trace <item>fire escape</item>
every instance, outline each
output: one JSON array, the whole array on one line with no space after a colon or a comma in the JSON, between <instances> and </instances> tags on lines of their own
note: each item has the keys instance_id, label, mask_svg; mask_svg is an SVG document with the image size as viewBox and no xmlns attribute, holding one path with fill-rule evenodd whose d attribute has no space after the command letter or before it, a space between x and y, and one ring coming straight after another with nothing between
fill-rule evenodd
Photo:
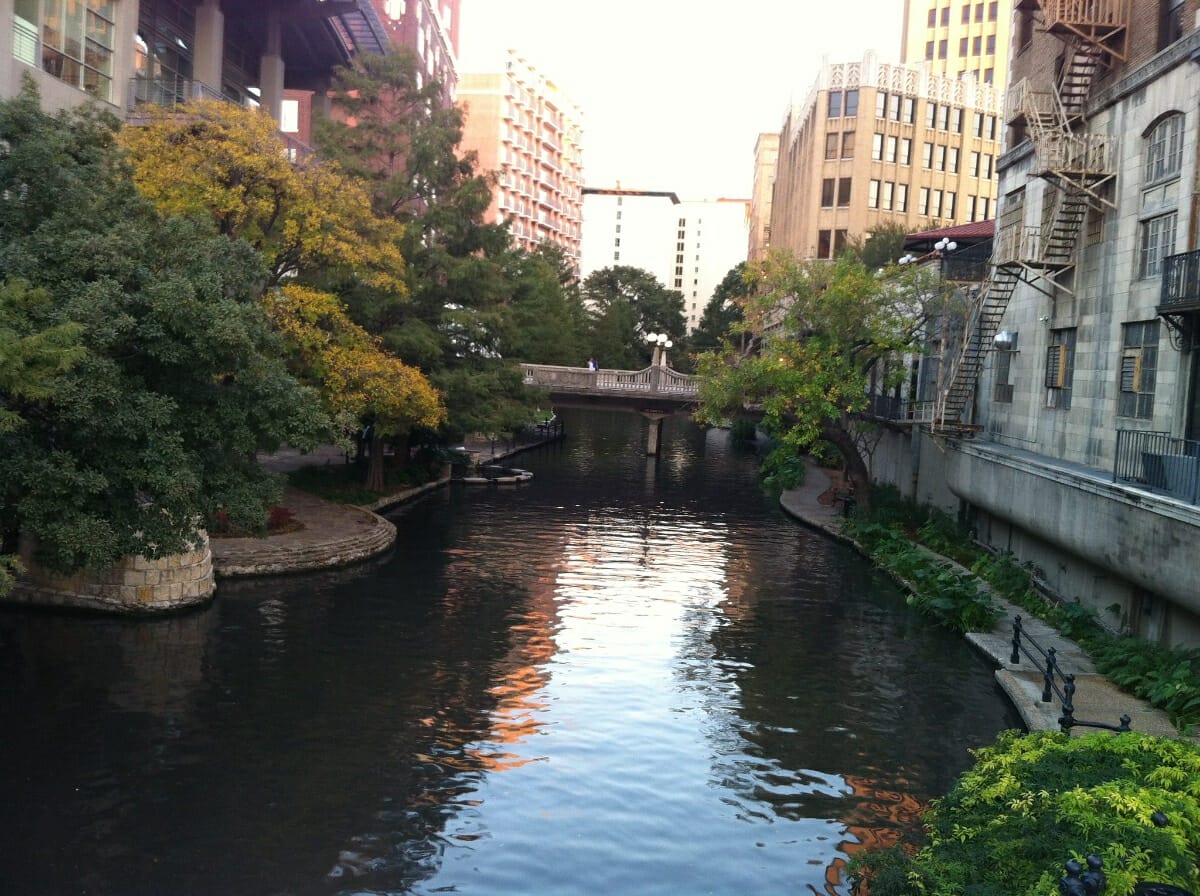
<instances>
[{"instance_id":1,"label":"fire escape","mask_svg":"<svg viewBox=\"0 0 1200 896\"><path fill-rule=\"evenodd\" d=\"M1023 221L1000 222L986 276L970 304L958 353L939 388L934 408L924 412L932 431L968 433L974 428L963 420L987 353L1019 280L1052 297L1056 290L1071 291L1066 277L1074 269L1076 244L1089 208L1115 208L1106 186L1115 179L1115 138L1086 132L1085 107L1093 83L1099 74L1125 59L1125 47L1131 0L1022 0L1017 4L1020 14L1032 15L1042 29L1062 41L1061 69L1054 90L1038 90L1025 79L1011 86L1008 99L1009 124L1024 126L1033 147L1033 173L1047 181L1041 226L1026 226Z\"/></svg>"}]
</instances>

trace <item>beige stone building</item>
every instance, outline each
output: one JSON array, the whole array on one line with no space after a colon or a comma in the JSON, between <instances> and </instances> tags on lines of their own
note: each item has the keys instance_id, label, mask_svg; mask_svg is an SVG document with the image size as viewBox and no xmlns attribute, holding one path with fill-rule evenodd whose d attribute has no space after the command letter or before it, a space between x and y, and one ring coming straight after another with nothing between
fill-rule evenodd
<instances>
[{"instance_id":1,"label":"beige stone building","mask_svg":"<svg viewBox=\"0 0 1200 896\"><path fill-rule=\"evenodd\" d=\"M903 41L901 51L901 62L905 64L924 62L935 72L957 78L973 77L981 83L993 84L1003 91L1007 82L1007 70L1014 5L1013 0L905 0Z\"/></svg>"},{"instance_id":2,"label":"beige stone building","mask_svg":"<svg viewBox=\"0 0 1200 896\"><path fill-rule=\"evenodd\" d=\"M747 259L752 262L762 258L771 245L770 228L773 192L778 160L779 133L763 133L758 136L755 146L755 164L752 191L749 208L749 237Z\"/></svg>"},{"instance_id":3,"label":"beige stone building","mask_svg":"<svg viewBox=\"0 0 1200 896\"><path fill-rule=\"evenodd\" d=\"M579 264L581 245L583 170L582 145L582 112L555 83L511 51L497 71L461 74L457 97L466 119L461 149L478 153L480 170L497 172L498 183L487 219L510 222L515 243L529 251L546 242L561 247L575 264Z\"/></svg>"},{"instance_id":4,"label":"beige stone building","mask_svg":"<svg viewBox=\"0 0 1200 896\"><path fill-rule=\"evenodd\" d=\"M861 61L824 65L804 104L790 108L780 135L770 221L771 247L789 249L802 258L831 258L850 238L861 237L877 225L899 224L913 231L989 219L994 214L995 166L1002 139L1002 96L992 85L936 74L926 66L903 66L881 62L870 52Z\"/></svg>"}]
</instances>

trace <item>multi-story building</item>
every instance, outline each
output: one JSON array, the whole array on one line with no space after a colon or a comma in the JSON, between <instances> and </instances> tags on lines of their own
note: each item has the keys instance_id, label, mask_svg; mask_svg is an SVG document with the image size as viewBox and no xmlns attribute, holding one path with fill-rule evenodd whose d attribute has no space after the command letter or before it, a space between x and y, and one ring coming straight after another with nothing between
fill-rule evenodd
<instances>
[{"instance_id":1,"label":"multi-story building","mask_svg":"<svg viewBox=\"0 0 1200 896\"><path fill-rule=\"evenodd\" d=\"M742 199L724 199L681 202L675 193L616 189L584 188L584 249L580 275L584 277L597 270L618 265L636 267L651 273L663 286L683 294L687 331L694 329L718 286L731 269L746 259L749 201Z\"/></svg>"},{"instance_id":2,"label":"multi-story building","mask_svg":"<svg viewBox=\"0 0 1200 896\"><path fill-rule=\"evenodd\" d=\"M779 133L759 133L755 146L755 162L753 183L749 211L749 237L747 259L752 262L759 260L765 255L771 244L770 232L771 210L774 184L778 161Z\"/></svg>"},{"instance_id":3,"label":"multi-story building","mask_svg":"<svg viewBox=\"0 0 1200 896\"><path fill-rule=\"evenodd\" d=\"M434 81L442 85L448 102L452 102L456 94L458 82L457 60L459 53L459 18L460 0L370 0L389 35L391 48L408 47L414 54L419 63L418 86Z\"/></svg>"},{"instance_id":4,"label":"multi-story building","mask_svg":"<svg viewBox=\"0 0 1200 896\"><path fill-rule=\"evenodd\" d=\"M323 89L333 68L349 62L356 53L383 52L388 46L388 35L370 0L326 4L318 0L258 4L223 4L218 0L83 0L73 3L50 3L43 0L0 0L0 21L13 23L11 29L0 29L0 95L13 96L27 73L36 80L46 109L70 108L89 96L121 114L133 113L140 103L172 104L200 97L222 98L244 105L261 106L281 120L285 90L315 91Z\"/></svg>"},{"instance_id":5,"label":"multi-story building","mask_svg":"<svg viewBox=\"0 0 1200 896\"><path fill-rule=\"evenodd\" d=\"M957 78L972 77L981 83L995 84L1001 90L1005 89L1013 8L1012 0L905 0L901 62L907 64L926 63L932 71Z\"/></svg>"},{"instance_id":6,"label":"multi-story building","mask_svg":"<svg viewBox=\"0 0 1200 896\"><path fill-rule=\"evenodd\" d=\"M805 102L789 109L780 137L770 223L771 246L790 250L801 258L831 258L852 238L865 236L872 227L894 223L915 231L991 218L995 194L994 164L1000 150L1003 130L1001 96L994 86L932 73L929 68L882 63L870 52L859 62L824 65Z\"/></svg>"},{"instance_id":7,"label":"multi-story building","mask_svg":"<svg viewBox=\"0 0 1200 896\"><path fill-rule=\"evenodd\" d=\"M1200 597L1195 587L1195 555L1200 546L1200 256L1196 191L1200 178L1200 66L1198 0L1039 0L1021 4L1015 12L1008 112L1009 148L999 160L1000 199L995 248L968 320L971 332L953 362L953 374L931 413L931 435L916 435L892 477L914 494L927 498L944 486L941 499L971 516L981 541L1035 565L1046 591L1093 608L1107 624L1160 642L1196 644L1200 639ZM922 451L920 442L937 438L944 452Z\"/></svg>"},{"instance_id":8,"label":"multi-story building","mask_svg":"<svg viewBox=\"0 0 1200 896\"><path fill-rule=\"evenodd\" d=\"M579 264L582 233L583 181L582 112L557 85L521 58L510 51L500 71L462 74L457 97L466 115L462 148L478 153L480 169L497 173L498 182L488 214L490 220L509 221L515 244L530 251L543 242L559 246L575 264Z\"/></svg>"}]
</instances>

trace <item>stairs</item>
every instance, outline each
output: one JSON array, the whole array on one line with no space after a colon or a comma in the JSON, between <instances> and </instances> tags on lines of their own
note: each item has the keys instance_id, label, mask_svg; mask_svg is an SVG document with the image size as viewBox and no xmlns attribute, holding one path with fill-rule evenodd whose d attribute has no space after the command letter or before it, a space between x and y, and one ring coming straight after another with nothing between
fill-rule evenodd
<instances>
[{"instance_id":1,"label":"stairs","mask_svg":"<svg viewBox=\"0 0 1200 896\"><path fill-rule=\"evenodd\" d=\"M986 354L992 347L993 341L1020 276L1020 268L1014 264L992 265L988 280L982 285L976 305L968 316L963 343L946 388L940 391L932 426L933 430L962 427L962 418L969 404Z\"/></svg>"}]
</instances>

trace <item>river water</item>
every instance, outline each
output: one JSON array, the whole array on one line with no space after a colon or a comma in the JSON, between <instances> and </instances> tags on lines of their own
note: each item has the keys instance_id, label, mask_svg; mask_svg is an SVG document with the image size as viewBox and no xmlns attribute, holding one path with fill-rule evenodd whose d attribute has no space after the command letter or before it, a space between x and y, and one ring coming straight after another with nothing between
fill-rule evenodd
<instances>
[{"instance_id":1,"label":"river water","mask_svg":"<svg viewBox=\"0 0 1200 896\"><path fill-rule=\"evenodd\" d=\"M917 816L1001 729L1020 726L987 666L964 642L912 613L894 587L848 549L785 517L754 483L755 458L730 447L725 433L668 420L660 458L645 458L644 423L633 414L567 413L568 439L511 460L536 475L517 487L452 486L392 514L401 534L394 552L366 565L327 574L223 582L211 607L168 619L133 621L9 609L0 612L0 894L97 896L379 894L672 894L847 894L843 863L857 848L889 844L916 829Z\"/></svg>"}]
</instances>

